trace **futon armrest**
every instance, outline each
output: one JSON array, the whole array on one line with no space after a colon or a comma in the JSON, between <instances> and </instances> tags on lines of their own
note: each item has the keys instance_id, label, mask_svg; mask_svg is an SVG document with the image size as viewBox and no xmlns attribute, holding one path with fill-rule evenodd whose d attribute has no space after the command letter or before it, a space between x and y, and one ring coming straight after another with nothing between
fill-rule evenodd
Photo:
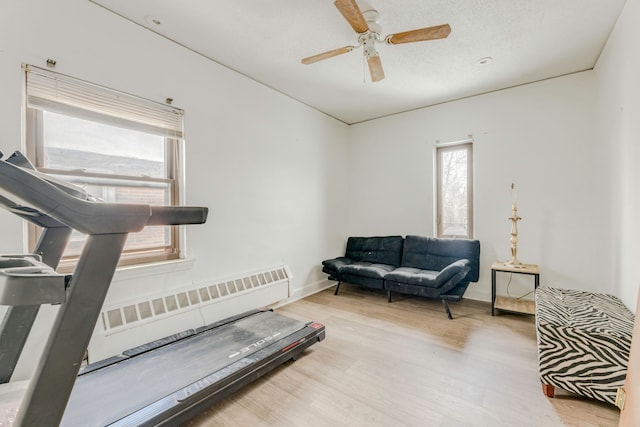
<instances>
[{"instance_id":1,"label":"futon armrest","mask_svg":"<svg viewBox=\"0 0 640 427\"><path fill-rule=\"evenodd\" d=\"M354 262L350 259L345 257L338 257L336 258L322 261L322 265L329 270L338 272L343 266L352 264Z\"/></svg>"},{"instance_id":2,"label":"futon armrest","mask_svg":"<svg viewBox=\"0 0 640 427\"><path fill-rule=\"evenodd\" d=\"M464 275L460 274L461 275L460 279L462 279L470 269L470 261L466 259L461 259L463 260L458 260L450 264L443 269L438 274L435 279L438 284L443 284L458 274L464 271Z\"/></svg>"}]
</instances>

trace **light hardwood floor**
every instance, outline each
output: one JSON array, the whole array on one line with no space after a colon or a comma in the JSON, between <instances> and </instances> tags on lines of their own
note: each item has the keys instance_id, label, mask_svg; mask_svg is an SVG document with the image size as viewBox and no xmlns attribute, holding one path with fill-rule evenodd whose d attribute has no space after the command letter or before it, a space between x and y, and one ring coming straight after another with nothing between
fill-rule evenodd
<instances>
[{"instance_id":1,"label":"light hardwood floor","mask_svg":"<svg viewBox=\"0 0 640 427\"><path fill-rule=\"evenodd\" d=\"M554 400L543 396L538 375L535 328L533 316L502 313L492 318L489 304L470 300L451 304L454 320L448 320L440 301L396 295L392 304L386 303L386 294L342 284L339 296L333 296L333 288L280 308L276 312L305 321L316 320L326 325L326 339L312 346L296 362L289 362L249 385L225 401L213 406L189 423L190 427L215 426L310 426L314 427L362 426L617 426L619 414L618 408L557 390Z\"/></svg>"}]
</instances>

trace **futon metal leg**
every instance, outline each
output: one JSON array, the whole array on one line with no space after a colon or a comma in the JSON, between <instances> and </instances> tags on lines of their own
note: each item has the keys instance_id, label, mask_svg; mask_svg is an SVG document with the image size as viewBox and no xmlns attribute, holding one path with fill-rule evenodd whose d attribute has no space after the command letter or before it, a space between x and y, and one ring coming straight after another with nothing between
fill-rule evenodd
<instances>
[{"instance_id":1,"label":"futon metal leg","mask_svg":"<svg viewBox=\"0 0 640 427\"><path fill-rule=\"evenodd\" d=\"M339 281L335 290L334 295L337 295L339 290L340 284L341 286L341 281Z\"/></svg>"},{"instance_id":2,"label":"futon metal leg","mask_svg":"<svg viewBox=\"0 0 640 427\"><path fill-rule=\"evenodd\" d=\"M442 299L443 305L444 303L445 310L449 319L453 319L448 303L449 302L445 299Z\"/></svg>"},{"instance_id":3,"label":"futon metal leg","mask_svg":"<svg viewBox=\"0 0 640 427\"><path fill-rule=\"evenodd\" d=\"M392 292L390 291L388 291L388 302L390 303L392 300Z\"/></svg>"}]
</instances>

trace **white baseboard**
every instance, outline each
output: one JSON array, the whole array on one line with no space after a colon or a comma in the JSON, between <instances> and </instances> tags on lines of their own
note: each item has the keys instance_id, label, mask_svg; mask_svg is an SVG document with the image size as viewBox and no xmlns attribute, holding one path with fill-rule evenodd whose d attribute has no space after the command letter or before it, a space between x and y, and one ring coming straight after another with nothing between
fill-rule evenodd
<instances>
[{"instance_id":1,"label":"white baseboard","mask_svg":"<svg viewBox=\"0 0 640 427\"><path fill-rule=\"evenodd\" d=\"M337 282L326 279L322 280L308 284L303 287L298 289L294 289L290 297L284 300L280 301L272 306L275 308L281 307L288 304L314 294L321 291L336 285Z\"/></svg>"}]
</instances>

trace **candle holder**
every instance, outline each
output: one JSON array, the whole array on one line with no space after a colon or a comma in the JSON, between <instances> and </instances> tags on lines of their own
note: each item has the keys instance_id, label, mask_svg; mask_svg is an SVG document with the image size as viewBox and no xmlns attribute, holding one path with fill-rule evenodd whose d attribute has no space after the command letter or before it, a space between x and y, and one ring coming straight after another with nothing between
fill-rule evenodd
<instances>
[{"instance_id":1,"label":"candle holder","mask_svg":"<svg viewBox=\"0 0 640 427\"><path fill-rule=\"evenodd\" d=\"M517 223L522 218L517 215L517 204L514 202L512 205L512 216L507 219L512 220L511 235L510 239L511 247L511 259L504 264L509 267L518 268L524 268L524 264L518 260L517 255L518 232Z\"/></svg>"}]
</instances>

